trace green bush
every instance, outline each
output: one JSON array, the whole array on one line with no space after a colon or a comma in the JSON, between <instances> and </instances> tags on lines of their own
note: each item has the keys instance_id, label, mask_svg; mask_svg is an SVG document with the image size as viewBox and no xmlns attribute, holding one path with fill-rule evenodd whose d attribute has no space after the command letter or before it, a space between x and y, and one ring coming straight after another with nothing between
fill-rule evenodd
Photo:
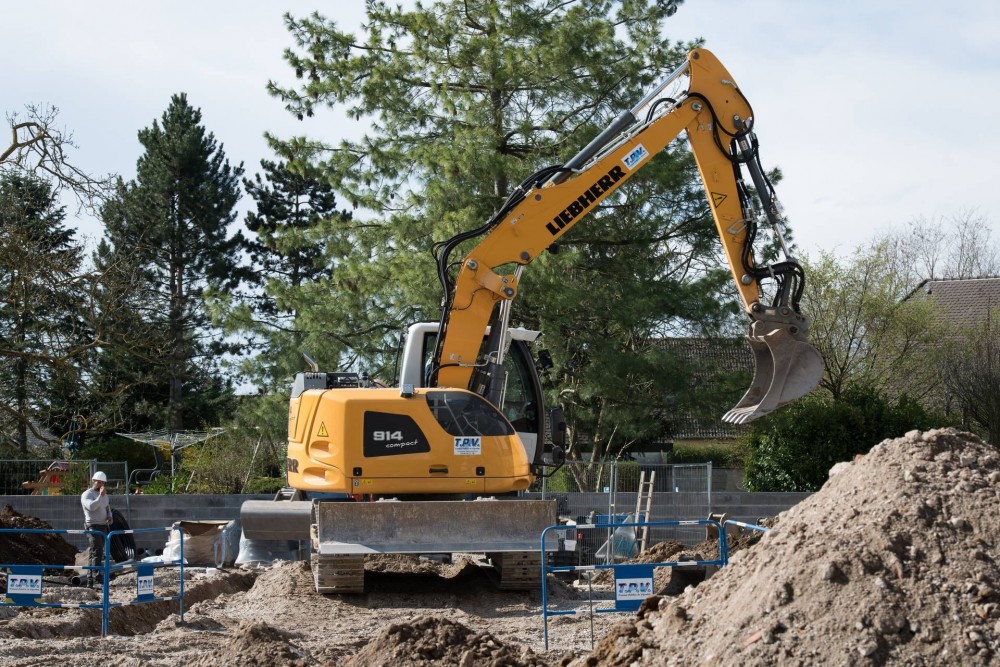
<instances>
[{"instance_id":1,"label":"green bush","mask_svg":"<svg viewBox=\"0 0 1000 667\"><path fill-rule=\"evenodd\" d=\"M285 486L285 478L261 477L256 478L251 478L247 483L243 492L247 494L273 494Z\"/></svg>"},{"instance_id":2,"label":"green bush","mask_svg":"<svg viewBox=\"0 0 1000 667\"><path fill-rule=\"evenodd\" d=\"M95 436L93 440L88 440L74 458L80 460L92 460L117 462L126 461L130 470L154 468L156 462L152 446L117 435L109 435L101 438Z\"/></svg>"},{"instance_id":3,"label":"green bush","mask_svg":"<svg viewBox=\"0 0 1000 667\"><path fill-rule=\"evenodd\" d=\"M550 477L545 480L545 487L547 492L552 493L559 493L576 492L580 490L576 481L568 467L561 467ZM534 484L539 490L541 489L540 480Z\"/></svg>"},{"instance_id":4,"label":"green bush","mask_svg":"<svg viewBox=\"0 0 1000 667\"><path fill-rule=\"evenodd\" d=\"M738 468L743 466L745 455L745 449L741 443L735 443L731 445L712 445L698 446L675 443L672 451L669 456L669 463L680 464L712 463L713 467L728 468Z\"/></svg>"},{"instance_id":5,"label":"green bush","mask_svg":"<svg viewBox=\"0 0 1000 667\"><path fill-rule=\"evenodd\" d=\"M190 473L180 469L173 477L167 474L162 474L154 478L149 484L142 487L143 494L157 494L161 495L185 493L185 488L190 478Z\"/></svg>"},{"instance_id":6,"label":"green bush","mask_svg":"<svg viewBox=\"0 0 1000 667\"><path fill-rule=\"evenodd\" d=\"M62 484L61 495L79 495L90 486L91 482L89 478L90 467L87 463L70 461L68 470L62 476Z\"/></svg>"},{"instance_id":7,"label":"green bush","mask_svg":"<svg viewBox=\"0 0 1000 667\"><path fill-rule=\"evenodd\" d=\"M852 459L887 438L898 437L913 429L924 430L947 425L944 418L930 413L914 400L904 395L894 403L873 389L866 387L852 387L844 392L840 401L814 396L808 396L754 423L747 441L748 453L745 465L745 483L749 491L816 491L826 482L830 468L836 463Z\"/></svg>"}]
</instances>

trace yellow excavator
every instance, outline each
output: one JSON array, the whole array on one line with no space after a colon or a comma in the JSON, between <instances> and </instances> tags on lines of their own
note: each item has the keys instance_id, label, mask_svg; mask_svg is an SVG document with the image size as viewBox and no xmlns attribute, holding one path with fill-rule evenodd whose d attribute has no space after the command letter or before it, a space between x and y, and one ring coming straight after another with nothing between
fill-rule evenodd
<instances>
[{"instance_id":1,"label":"yellow excavator","mask_svg":"<svg viewBox=\"0 0 1000 667\"><path fill-rule=\"evenodd\" d=\"M364 555L380 553L426 554L485 553L499 574L500 588L523 589L539 586L542 552L556 546L538 544L543 529L556 523L555 501L517 498L540 475L562 463L565 424L558 407L545 414L537 369L529 345L539 333L510 327L510 309L524 268L684 132L693 151L723 248L750 324L748 338L755 360L754 378L745 396L721 419L744 424L810 392L824 372L822 358L807 341L808 321L798 309L805 276L781 237L782 212L759 160L752 108L733 78L711 52L698 48L674 71L565 164L542 170L525 179L493 217L479 228L455 236L437 247L438 272L446 294L440 322L415 324L407 332L399 387L386 388L354 373L322 372L316 367L295 377L290 403L286 488L272 501L247 501L240 512L244 533L249 540L308 540L316 590L323 593L350 593L364 590ZM762 267L755 264L754 242L760 220L770 224L785 254L783 260ZM462 261L454 279L449 273L452 253L461 243L482 237Z\"/></svg>"}]
</instances>

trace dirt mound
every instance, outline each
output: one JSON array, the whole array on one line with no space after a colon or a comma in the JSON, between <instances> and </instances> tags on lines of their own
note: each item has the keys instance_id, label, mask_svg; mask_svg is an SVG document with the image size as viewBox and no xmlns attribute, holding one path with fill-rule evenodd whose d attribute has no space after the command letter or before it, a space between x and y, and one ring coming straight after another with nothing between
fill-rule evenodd
<instances>
[{"instance_id":1,"label":"dirt mound","mask_svg":"<svg viewBox=\"0 0 1000 667\"><path fill-rule=\"evenodd\" d=\"M22 533L16 534L5 533L0 536L0 563L8 564L43 565L73 565L78 550L66 541L61 534ZM9 505L5 505L0 512L0 529L52 529L51 525L37 518L20 514Z\"/></svg>"},{"instance_id":2,"label":"dirt mound","mask_svg":"<svg viewBox=\"0 0 1000 667\"><path fill-rule=\"evenodd\" d=\"M486 632L477 633L460 623L442 617L422 616L411 622L392 624L354 656L348 664L370 667L429 667L433 665L459 665L463 667L490 667L497 665L512 667L545 667L546 663L529 649L512 650Z\"/></svg>"},{"instance_id":3,"label":"dirt mound","mask_svg":"<svg viewBox=\"0 0 1000 667\"><path fill-rule=\"evenodd\" d=\"M672 561L677 554L685 550L685 546L680 542L668 540L654 545L629 562L642 563L668 562Z\"/></svg>"},{"instance_id":4,"label":"dirt mound","mask_svg":"<svg viewBox=\"0 0 1000 667\"><path fill-rule=\"evenodd\" d=\"M403 554L370 554L365 557L365 569L369 572L416 573L426 574L431 573L447 577L461 569L464 559L460 558L456 559L452 562L445 562Z\"/></svg>"},{"instance_id":5,"label":"dirt mound","mask_svg":"<svg viewBox=\"0 0 1000 667\"><path fill-rule=\"evenodd\" d=\"M277 598L293 598L315 595L313 578L307 561L296 561L276 560L269 566L259 571L254 584L247 594L251 600L267 603Z\"/></svg>"},{"instance_id":6,"label":"dirt mound","mask_svg":"<svg viewBox=\"0 0 1000 667\"><path fill-rule=\"evenodd\" d=\"M180 623L177 617L177 602L162 601L136 605L129 604L136 594L136 579L134 573L112 579L109 588L111 601L123 605L110 608L109 629L111 634L119 636L143 636L149 633L164 633L191 625ZM14 619L0 625L0 645L6 638L39 639L63 639L99 636L101 631L101 616L98 609L55 609L51 615L34 610L18 614ZM185 606L190 611L195 611L203 601L220 599L250 589L254 582L253 573L235 571L208 578L188 580L185 586ZM45 588L54 595L47 602L100 604L100 592L90 589L52 583ZM195 613L187 619L199 629L219 630L218 624L208 623ZM156 590L157 595L175 595L178 589L165 583Z\"/></svg>"},{"instance_id":7,"label":"dirt mound","mask_svg":"<svg viewBox=\"0 0 1000 667\"><path fill-rule=\"evenodd\" d=\"M593 665L731 665L1000 664L1000 576L997 517L1000 512L1000 455L972 434L944 429L887 440L856 461L836 465L823 488L782 515L777 526L754 546L736 554L730 566L678 598L649 601L638 619L619 623L600 643L592 655L573 664Z\"/></svg>"},{"instance_id":8,"label":"dirt mound","mask_svg":"<svg viewBox=\"0 0 1000 667\"><path fill-rule=\"evenodd\" d=\"M234 631L231 642L225 651L218 654L205 655L200 659L192 663L192 667L301 667L316 663L305 657L305 652L294 644L292 635L261 622L244 622Z\"/></svg>"},{"instance_id":9,"label":"dirt mound","mask_svg":"<svg viewBox=\"0 0 1000 667\"><path fill-rule=\"evenodd\" d=\"M653 545L637 556L626 561L627 564L639 564L663 562L671 562L679 559L678 555L686 551L685 545L676 541L668 540ZM670 578L670 571L674 568L655 568L654 579L654 588L659 591L666 586ZM594 584L611 584L614 580L614 571L610 569L597 570L592 579Z\"/></svg>"}]
</instances>

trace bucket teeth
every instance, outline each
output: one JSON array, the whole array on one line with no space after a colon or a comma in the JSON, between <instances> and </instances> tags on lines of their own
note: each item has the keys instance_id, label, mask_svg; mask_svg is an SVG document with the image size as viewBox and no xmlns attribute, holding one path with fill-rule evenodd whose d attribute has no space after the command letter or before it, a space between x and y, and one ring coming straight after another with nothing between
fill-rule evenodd
<instances>
[{"instance_id":1,"label":"bucket teeth","mask_svg":"<svg viewBox=\"0 0 1000 667\"><path fill-rule=\"evenodd\" d=\"M823 359L812 345L806 342L805 335L807 328L804 321L800 324L762 319L757 319L751 326L751 330L747 338L754 356L755 367L754 376L750 387L738 403L721 418L726 423L743 424L752 421L806 394L818 385L824 370Z\"/></svg>"}]
</instances>

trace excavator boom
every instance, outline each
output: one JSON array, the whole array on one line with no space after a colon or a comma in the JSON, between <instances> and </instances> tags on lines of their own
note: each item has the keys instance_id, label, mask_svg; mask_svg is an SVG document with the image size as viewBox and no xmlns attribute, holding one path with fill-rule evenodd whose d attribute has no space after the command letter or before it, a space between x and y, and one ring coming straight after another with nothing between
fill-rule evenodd
<instances>
[{"instance_id":1,"label":"excavator boom","mask_svg":"<svg viewBox=\"0 0 1000 667\"><path fill-rule=\"evenodd\" d=\"M756 267L752 251L758 217L741 170L748 169L766 217L780 239L781 211L758 160L752 109L728 72L708 50L692 50L685 64L669 76L562 168L524 184L483 231L485 238L465 256L453 285L444 275L449 253L467 234L443 245L438 267L450 299L443 313L433 385L472 388L475 369L481 367L482 333L495 316L496 305L516 297L520 272L498 274L503 266L523 267L554 243L682 133L686 134L694 155L729 266L751 324L748 339L755 358L755 376L749 391L722 419L738 423L749 422L814 389L823 374L822 358L807 341L808 321L799 311L798 300L805 280L801 268L792 258L766 267ZM763 303L762 283L774 279L777 291L770 303ZM667 98L662 92L686 78L687 90L675 98Z\"/></svg>"}]
</instances>

